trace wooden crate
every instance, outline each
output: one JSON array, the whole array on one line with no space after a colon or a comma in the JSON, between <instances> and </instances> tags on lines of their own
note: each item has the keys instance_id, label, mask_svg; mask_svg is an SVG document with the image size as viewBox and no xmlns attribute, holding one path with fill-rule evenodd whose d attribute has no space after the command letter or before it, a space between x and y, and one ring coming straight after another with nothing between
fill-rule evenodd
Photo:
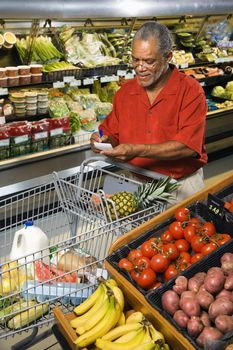
<instances>
[{"instance_id":1,"label":"wooden crate","mask_svg":"<svg viewBox=\"0 0 233 350\"><path fill-rule=\"evenodd\" d=\"M130 302L134 309L142 311L149 320L154 324L156 328L164 334L169 344L175 350L193 350L195 349L185 337L172 325L155 309L149 304L141 293L111 265L106 260L105 266L111 275L122 289L126 297ZM213 185L206 187L201 191L165 211L143 224L125 234L117 239L110 248L109 254L122 247L141 235L146 231L153 229L157 225L162 223L173 216L177 208L188 206L197 201L202 201L207 199L209 193L215 193L227 186L233 183L233 171L227 176Z\"/></svg>"}]
</instances>

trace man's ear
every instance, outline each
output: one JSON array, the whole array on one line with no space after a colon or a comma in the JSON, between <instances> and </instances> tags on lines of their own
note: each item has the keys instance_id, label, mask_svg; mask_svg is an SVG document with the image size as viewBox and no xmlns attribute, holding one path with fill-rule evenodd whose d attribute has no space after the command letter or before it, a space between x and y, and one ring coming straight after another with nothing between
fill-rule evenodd
<instances>
[{"instance_id":1,"label":"man's ear","mask_svg":"<svg viewBox=\"0 0 233 350\"><path fill-rule=\"evenodd\" d=\"M168 53L167 58L167 59L168 64L171 60L173 56L173 55L172 51Z\"/></svg>"}]
</instances>

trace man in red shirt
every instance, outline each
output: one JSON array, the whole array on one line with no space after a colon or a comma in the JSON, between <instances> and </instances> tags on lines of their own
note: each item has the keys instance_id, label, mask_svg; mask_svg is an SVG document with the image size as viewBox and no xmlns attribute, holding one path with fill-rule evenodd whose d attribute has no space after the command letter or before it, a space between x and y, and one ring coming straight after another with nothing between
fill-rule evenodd
<instances>
[{"instance_id":1,"label":"man in red shirt","mask_svg":"<svg viewBox=\"0 0 233 350\"><path fill-rule=\"evenodd\" d=\"M204 91L196 80L179 71L174 65L169 64L172 57L172 40L171 35L167 27L156 22L147 22L136 33L133 41L132 52L132 65L135 71L136 77L126 82L116 93L112 111L100 126L104 136L100 139L98 133L91 134L91 146L94 152L99 152L94 146L94 142L110 142L114 148L107 151L101 151L101 153L118 161L128 162L134 165L172 177L181 183L176 200L181 200L201 189L204 185L202 166L208 162L204 144L207 106Z\"/></svg>"}]
</instances>

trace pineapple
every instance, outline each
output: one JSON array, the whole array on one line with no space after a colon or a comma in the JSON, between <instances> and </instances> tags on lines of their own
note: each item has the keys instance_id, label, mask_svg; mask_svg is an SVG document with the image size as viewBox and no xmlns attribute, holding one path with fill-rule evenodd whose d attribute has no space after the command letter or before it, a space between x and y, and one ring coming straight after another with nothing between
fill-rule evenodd
<instances>
[{"instance_id":1,"label":"pineapple","mask_svg":"<svg viewBox=\"0 0 233 350\"><path fill-rule=\"evenodd\" d=\"M111 220L116 220L115 210L111 202L113 200L115 207L117 213L118 219L125 217L139 210L142 210L151 207L156 204L157 201L164 202L170 202L168 201L174 197L170 194L178 188L178 183L174 183L170 177L164 179L154 180L151 182L143 183L139 185L137 192L132 193L124 191L125 192L118 192L111 196L111 201L108 200L108 206L109 207L105 206L105 210L108 216L111 216Z\"/></svg>"}]
</instances>

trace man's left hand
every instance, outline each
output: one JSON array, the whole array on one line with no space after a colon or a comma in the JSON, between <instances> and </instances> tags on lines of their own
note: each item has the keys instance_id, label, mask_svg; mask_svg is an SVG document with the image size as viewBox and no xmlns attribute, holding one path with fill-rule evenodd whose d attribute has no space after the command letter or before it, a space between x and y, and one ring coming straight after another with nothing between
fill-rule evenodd
<instances>
[{"instance_id":1,"label":"man's left hand","mask_svg":"<svg viewBox=\"0 0 233 350\"><path fill-rule=\"evenodd\" d=\"M135 151L135 145L131 144L120 144L112 149L112 150L101 151L100 153L114 159L114 160L124 162L132 159L136 157L137 155Z\"/></svg>"}]
</instances>

